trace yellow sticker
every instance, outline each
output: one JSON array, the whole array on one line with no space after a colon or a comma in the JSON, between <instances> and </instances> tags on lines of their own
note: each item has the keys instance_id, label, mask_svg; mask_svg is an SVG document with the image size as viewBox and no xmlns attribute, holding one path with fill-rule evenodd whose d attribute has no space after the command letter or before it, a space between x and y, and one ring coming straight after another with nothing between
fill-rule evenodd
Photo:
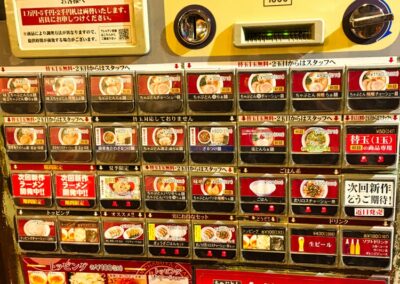
<instances>
[{"instance_id":1,"label":"yellow sticker","mask_svg":"<svg viewBox=\"0 0 400 284\"><path fill-rule=\"evenodd\" d=\"M154 241L155 239L155 224L149 224L148 227L148 235L149 241Z\"/></svg>"},{"instance_id":2,"label":"yellow sticker","mask_svg":"<svg viewBox=\"0 0 400 284\"><path fill-rule=\"evenodd\" d=\"M201 242L202 241L201 230L201 228L202 230L201 225L195 225L194 228L195 239L195 243Z\"/></svg>"}]
</instances>

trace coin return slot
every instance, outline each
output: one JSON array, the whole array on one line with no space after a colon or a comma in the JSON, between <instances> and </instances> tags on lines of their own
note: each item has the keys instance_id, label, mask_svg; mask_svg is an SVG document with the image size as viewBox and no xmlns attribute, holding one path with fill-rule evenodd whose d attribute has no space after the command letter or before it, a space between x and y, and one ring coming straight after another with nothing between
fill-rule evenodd
<instances>
[{"instance_id":1,"label":"coin return slot","mask_svg":"<svg viewBox=\"0 0 400 284\"><path fill-rule=\"evenodd\" d=\"M307 21L283 21L275 22L234 24L234 45L238 47L267 46L272 46L287 45L291 46L296 45L304 45L323 44L324 40L324 22L321 20L311 20Z\"/></svg>"}]
</instances>

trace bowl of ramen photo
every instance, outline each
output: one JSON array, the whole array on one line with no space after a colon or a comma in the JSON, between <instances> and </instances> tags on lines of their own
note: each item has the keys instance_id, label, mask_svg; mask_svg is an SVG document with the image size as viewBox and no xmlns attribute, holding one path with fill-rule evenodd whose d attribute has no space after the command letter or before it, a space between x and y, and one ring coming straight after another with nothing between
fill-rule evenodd
<instances>
[{"instance_id":1,"label":"bowl of ramen photo","mask_svg":"<svg viewBox=\"0 0 400 284\"><path fill-rule=\"evenodd\" d=\"M276 189L276 185L267 180L256 180L251 183L250 184L250 189L256 196L263 197L271 195Z\"/></svg>"},{"instance_id":2,"label":"bowl of ramen photo","mask_svg":"<svg viewBox=\"0 0 400 284\"><path fill-rule=\"evenodd\" d=\"M59 140L62 146L63 145L79 145L79 144L81 140L81 132L79 128L60 128L58 135Z\"/></svg>"},{"instance_id":3,"label":"bowl of ramen photo","mask_svg":"<svg viewBox=\"0 0 400 284\"><path fill-rule=\"evenodd\" d=\"M121 237L124 233L124 229L122 227L118 226L114 226L109 228L104 232L104 237L107 239L117 239Z\"/></svg>"},{"instance_id":4,"label":"bowl of ramen photo","mask_svg":"<svg viewBox=\"0 0 400 284\"><path fill-rule=\"evenodd\" d=\"M359 85L363 91L385 91L389 82L389 77L386 71L382 70L373 70L369 71L364 71L360 77Z\"/></svg>"},{"instance_id":5,"label":"bowl of ramen photo","mask_svg":"<svg viewBox=\"0 0 400 284\"><path fill-rule=\"evenodd\" d=\"M28 271L28 274L29 284L45 284L49 283L47 281L48 279L46 273L41 271Z\"/></svg>"},{"instance_id":6,"label":"bowl of ramen photo","mask_svg":"<svg viewBox=\"0 0 400 284\"><path fill-rule=\"evenodd\" d=\"M208 75L200 75L197 80L197 89L200 94L217 94L221 93L223 87L223 83L222 79L220 75L215 75L212 74Z\"/></svg>"},{"instance_id":7,"label":"bowl of ramen photo","mask_svg":"<svg viewBox=\"0 0 400 284\"><path fill-rule=\"evenodd\" d=\"M263 73L259 74L253 74L249 77L248 86L249 90L253 93L272 93L274 90L275 85L276 87L276 81L273 77L273 74L269 73Z\"/></svg>"},{"instance_id":8,"label":"bowl of ramen photo","mask_svg":"<svg viewBox=\"0 0 400 284\"><path fill-rule=\"evenodd\" d=\"M197 136L200 143L202 144L206 144L210 143L211 139L211 135L209 131L207 130L202 130L200 131L199 131Z\"/></svg>"},{"instance_id":9,"label":"bowl of ramen photo","mask_svg":"<svg viewBox=\"0 0 400 284\"><path fill-rule=\"evenodd\" d=\"M49 272L47 278L48 276L48 283L51 284L65 284L66 282L65 274L62 272L51 272L53 271Z\"/></svg>"},{"instance_id":10,"label":"bowl of ramen photo","mask_svg":"<svg viewBox=\"0 0 400 284\"><path fill-rule=\"evenodd\" d=\"M105 95L115 96L121 94L123 90L123 84L124 86L123 80L121 77L117 76L108 76L104 77L101 77L99 84L99 88L102 94Z\"/></svg>"},{"instance_id":11,"label":"bowl of ramen photo","mask_svg":"<svg viewBox=\"0 0 400 284\"><path fill-rule=\"evenodd\" d=\"M142 228L138 226L134 226L136 227L127 228L123 234L123 238L126 239L134 240L140 238L142 236L143 232L143 228Z\"/></svg>"},{"instance_id":12,"label":"bowl of ramen photo","mask_svg":"<svg viewBox=\"0 0 400 284\"><path fill-rule=\"evenodd\" d=\"M254 132L252 134L252 142L254 146L269 146L273 145L274 137L273 133L270 128L258 127L260 128L256 128Z\"/></svg>"},{"instance_id":13,"label":"bowl of ramen photo","mask_svg":"<svg viewBox=\"0 0 400 284\"><path fill-rule=\"evenodd\" d=\"M42 220L28 220L24 225L23 229L24 233L28 236L41 237L46 237L50 235L50 227L48 223Z\"/></svg>"},{"instance_id":14,"label":"bowl of ramen photo","mask_svg":"<svg viewBox=\"0 0 400 284\"><path fill-rule=\"evenodd\" d=\"M305 198L324 198L327 196L328 192L328 186L326 181L322 180L303 180L300 186L300 192L302 197Z\"/></svg>"},{"instance_id":15,"label":"bowl of ramen photo","mask_svg":"<svg viewBox=\"0 0 400 284\"><path fill-rule=\"evenodd\" d=\"M177 140L177 134L174 128L155 128L153 132L152 137L153 141L156 146L173 146L176 144Z\"/></svg>"},{"instance_id":16,"label":"bowl of ramen photo","mask_svg":"<svg viewBox=\"0 0 400 284\"><path fill-rule=\"evenodd\" d=\"M12 93L30 93L31 84L28 78L10 78L7 83L7 87L10 91Z\"/></svg>"},{"instance_id":17,"label":"bowl of ramen photo","mask_svg":"<svg viewBox=\"0 0 400 284\"><path fill-rule=\"evenodd\" d=\"M175 178L171 177L155 177L153 185L154 191L165 192L174 192L179 190L177 182L176 182Z\"/></svg>"},{"instance_id":18,"label":"bowl of ramen photo","mask_svg":"<svg viewBox=\"0 0 400 284\"><path fill-rule=\"evenodd\" d=\"M14 139L18 146L19 145L35 145L36 139L37 139L37 135L35 129L33 128L16 128L14 132Z\"/></svg>"},{"instance_id":19,"label":"bowl of ramen photo","mask_svg":"<svg viewBox=\"0 0 400 284\"><path fill-rule=\"evenodd\" d=\"M155 235L158 240L166 240L170 238L170 232L168 227L164 225L157 225L155 229Z\"/></svg>"},{"instance_id":20,"label":"bowl of ramen photo","mask_svg":"<svg viewBox=\"0 0 400 284\"><path fill-rule=\"evenodd\" d=\"M57 96L72 96L75 94L77 86L74 78L66 77L61 77L59 78L55 78L54 84L53 85L53 89Z\"/></svg>"},{"instance_id":21,"label":"bowl of ramen photo","mask_svg":"<svg viewBox=\"0 0 400 284\"><path fill-rule=\"evenodd\" d=\"M328 73L326 72L307 72L303 79L303 87L306 92L325 92L329 90L329 87L331 83L331 80Z\"/></svg>"},{"instance_id":22,"label":"bowl of ramen photo","mask_svg":"<svg viewBox=\"0 0 400 284\"><path fill-rule=\"evenodd\" d=\"M201 230L201 237L202 241L206 242L210 242L214 240L216 237L216 230L212 227L206 226L208 227L203 227Z\"/></svg>"},{"instance_id":23,"label":"bowl of ramen photo","mask_svg":"<svg viewBox=\"0 0 400 284\"><path fill-rule=\"evenodd\" d=\"M330 140L329 135L325 129L318 127L311 127L306 130L302 136L302 147L306 150L304 151L313 152L322 152L326 151L330 143Z\"/></svg>"},{"instance_id":24,"label":"bowl of ramen photo","mask_svg":"<svg viewBox=\"0 0 400 284\"><path fill-rule=\"evenodd\" d=\"M228 227L224 226L219 226L221 227L216 228L216 240L220 242L229 242L232 238L232 233L230 229Z\"/></svg>"},{"instance_id":25,"label":"bowl of ramen photo","mask_svg":"<svg viewBox=\"0 0 400 284\"><path fill-rule=\"evenodd\" d=\"M223 179L221 178L204 178L202 183L201 184L201 191L202 191L204 195L216 196L220 196L224 194L225 190L225 184Z\"/></svg>"},{"instance_id":26,"label":"bowl of ramen photo","mask_svg":"<svg viewBox=\"0 0 400 284\"><path fill-rule=\"evenodd\" d=\"M169 94L172 88L172 82L169 76L150 76L147 81L147 87L150 94L155 95L165 95Z\"/></svg>"},{"instance_id":27,"label":"bowl of ramen photo","mask_svg":"<svg viewBox=\"0 0 400 284\"><path fill-rule=\"evenodd\" d=\"M129 179L122 177L118 177L113 181L115 182L110 183L109 186L111 189L116 195L123 196L129 195L131 192L135 190L135 186L134 182L129 180Z\"/></svg>"},{"instance_id":28,"label":"bowl of ramen photo","mask_svg":"<svg viewBox=\"0 0 400 284\"><path fill-rule=\"evenodd\" d=\"M227 145L229 142L229 129L225 127L214 127L210 129L210 133L211 135L210 140L212 145Z\"/></svg>"},{"instance_id":29,"label":"bowl of ramen photo","mask_svg":"<svg viewBox=\"0 0 400 284\"><path fill-rule=\"evenodd\" d=\"M103 134L103 141L107 144L114 144L116 139L115 134L111 131L105 131Z\"/></svg>"}]
</instances>

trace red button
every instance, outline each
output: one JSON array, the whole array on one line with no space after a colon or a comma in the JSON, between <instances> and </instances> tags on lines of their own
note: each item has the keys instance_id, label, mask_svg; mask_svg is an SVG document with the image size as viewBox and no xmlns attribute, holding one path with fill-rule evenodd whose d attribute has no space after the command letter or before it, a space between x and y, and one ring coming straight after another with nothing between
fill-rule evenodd
<instances>
[{"instance_id":1,"label":"red button","mask_svg":"<svg viewBox=\"0 0 400 284\"><path fill-rule=\"evenodd\" d=\"M327 208L326 207L322 207L321 209L321 213L327 213Z\"/></svg>"},{"instance_id":2,"label":"red button","mask_svg":"<svg viewBox=\"0 0 400 284\"><path fill-rule=\"evenodd\" d=\"M208 250L210 251L207 251L207 257L212 257L213 255L212 251Z\"/></svg>"},{"instance_id":3,"label":"red button","mask_svg":"<svg viewBox=\"0 0 400 284\"><path fill-rule=\"evenodd\" d=\"M305 212L307 213L311 213L311 207L307 206Z\"/></svg>"},{"instance_id":4,"label":"red button","mask_svg":"<svg viewBox=\"0 0 400 284\"><path fill-rule=\"evenodd\" d=\"M227 255L226 251L222 251L221 256L221 257L225 258Z\"/></svg>"},{"instance_id":5,"label":"red button","mask_svg":"<svg viewBox=\"0 0 400 284\"><path fill-rule=\"evenodd\" d=\"M132 206L130 201L127 201L126 203L126 207L131 207Z\"/></svg>"},{"instance_id":6,"label":"red button","mask_svg":"<svg viewBox=\"0 0 400 284\"><path fill-rule=\"evenodd\" d=\"M379 163L383 163L384 161L384 156L379 156L377 162Z\"/></svg>"},{"instance_id":7,"label":"red button","mask_svg":"<svg viewBox=\"0 0 400 284\"><path fill-rule=\"evenodd\" d=\"M163 247L160 251L161 256L162 255L166 255L166 251Z\"/></svg>"},{"instance_id":8,"label":"red button","mask_svg":"<svg viewBox=\"0 0 400 284\"><path fill-rule=\"evenodd\" d=\"M175 249L174 252L175 255L179 255L180 253L179 249Z\"/></svg>"},{"instance_id":9,"label":"red button","mask_svg":"<svg viewBox=\"0 0 400 284\"><path fill-rule=\"evenodd\" d=\"M366 156L362 156L360 160L361 163L367 163L368 161L368 160Z\"/></svg>"},{"instance_id":10,"label":"red button","mask_svg":"<svg viewBox=\"0 0 400 284\"><path fill-rule=\"evenodd\" d=\"M116 201L113 201L112 204L113 207L118 207L118 205Z\"/></svg>"},{"instance_id":11,"label":"red button","mask_svg":"<svg viewBox=\"0 0 400 284\"><path fill-rule=\"evenodd\" d=\"M254 205L253 211L255 212L259 212L260 210L260 209L259 205Z\"/></svg>"},{"instance_id":12,"label":"red button","mask_svg":"<svg viewBox=\"0 0 400 284\"><path fill-rule=\"evenodd\" d=\"M275 207L272 205L270 205L268 211L270 212L274 212L275 211Z\"/></svg>"}]
</instances>

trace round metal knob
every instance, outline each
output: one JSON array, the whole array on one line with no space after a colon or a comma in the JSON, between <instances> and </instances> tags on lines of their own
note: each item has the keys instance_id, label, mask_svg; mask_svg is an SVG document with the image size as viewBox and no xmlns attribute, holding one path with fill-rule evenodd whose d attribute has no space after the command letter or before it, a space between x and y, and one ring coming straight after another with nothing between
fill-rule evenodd
<instances>
[{"instance_id":1,"label":"round metal knob","mask_svg":"<svg viewBox=\"0 0 400 284\"><path fill-rule=\"evenodd\" d=\"M372 44L389 34L390 27L394 17L389 6L384 4L380 1L368 0L357 0L352 3L345 12L342 22L343 30L349 39L358 44Z\"/></svg>"},{"instance_id":2,"label":"round metal knob","mask_svg":"<svg viewBox=\"0 0 400 284\"><path fill-rule=\"evenodd\" d=\"M393 20L393 14L385 14L383 10L379 7L375 5L369 4L365 4L354 10L350 17L350 22L351 30L354 35L362 39L370 39L375 37L381 33L385 26L385 23Z\"/></svg>"},{"instance_id":3,"label":"round metal knob","mask_svg":"<svg viewBox=\"0 0 400 284\"><path fill-rule=\"evenodd\" d=\"M178 14L175 20L175 34L179 42L185 46L189 48L200 48L205 46L211 41L215 34L215 20L210 11L204 7L196 5L192 5L194 6L189 6L181 10Z\"/></svg>"}]
</instances>

